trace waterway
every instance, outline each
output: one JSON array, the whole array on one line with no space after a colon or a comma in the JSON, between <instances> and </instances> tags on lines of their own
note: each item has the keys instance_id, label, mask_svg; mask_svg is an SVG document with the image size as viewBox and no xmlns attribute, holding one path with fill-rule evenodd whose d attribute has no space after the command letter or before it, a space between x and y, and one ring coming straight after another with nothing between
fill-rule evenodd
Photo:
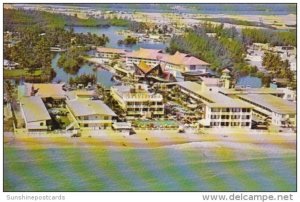
<instances>
[{"instance_id":1,"label":"waterway","mask_svg":"<svg viewBox=\"0 0 300 202\"><path fill-rule=\"evenodd\" d=\"M110 40L108 44L106 44L107 47L118 48L122 48L128 50L136 50L140 48L160 49L165 49L168 45L167 43L157 42L141 42L135 45L130 46L118 45L118 40L121 40L125 38L123 36L118 34L118 31L125 30L128 28L124 27L112 26L105 28L107 27L88 27L74 26L73 28L75 33L83 33L85 34L89 32L92 34L96 34L100 37L103 33L104 34L109 37L109 41ZM70 27L66 27L67 30Z\"/></svg>"},{"instance_id":2,"label":"waterway","mask_svg":"<svg viewBox=\"0 0 300 202\"><path fill-rule=\"evenodd\" d=\"M52 60L51 64L56 74L52 81L54 83L63 82L68 83L69 79L78 76L85 74L88 75L92 75L97 74L97 83L101 84L103 86L108 88L113 85L115 84L115 82L112 78L114 75L110 72L106 70L102 69L99 69L99 68L95 70L95 66L93 65L86 64L82 65L77 74L70 74L65 72L64 69L59 67L57 63L60 57L60 53L57 53Z\"/></svg>"},{"instance_id":3,"label":"waterway","mask_svg":"<svg viewBox=\"0 0 300 202\"><path fill-rule=\"evenodd\" d=\"M73 27L75 33L83 33L85 34L89 32L92 34L96 34L100 36L104 34L109 37L110 40L106 47L121 48L128 50L135 50L141 48L166 49L167 44L159 42L144 42L131 46L121 46L117 44L118 40L123 39L122 35L117 34L117 32L128 28L123 27L111 26L107 28L99 27L81 27L75 26L77 27ZM59 67L57 63L60 56L58 52L51 61L51 65L56 74L52 81L53 83L62 82L68 82L70 78L73 78L85 74L91 75L97 73L97 80L105 86L108 87L114 84L112 80L113 75L111 72L104 70L94 70L95 66L94 65L86 64L82 65L78 72L75 74L70 74L64 71L64 69ZM95 51L89 51L88 54L93 55ZM70 29L67 26L66 29Z\"/></svg>"}]
</instances>

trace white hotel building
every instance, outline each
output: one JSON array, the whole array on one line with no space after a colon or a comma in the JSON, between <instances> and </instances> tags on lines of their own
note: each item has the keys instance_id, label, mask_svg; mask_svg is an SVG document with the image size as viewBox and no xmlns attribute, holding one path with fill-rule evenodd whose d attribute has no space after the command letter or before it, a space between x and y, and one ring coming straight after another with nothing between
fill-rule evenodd
<instances>
[{"instance_id":1,"label":"white hotel building","mask_svg":"<svg viewBox=\"0 0 300 202\"><path fill-rule=\"evenodd\" d=\"M224 95L216 92L204 91L201 90L201 85L197 83L189 81L184 82L179 82L175 84L180 88L181 92L187 95L199 104L202 103L203 116L199 123L205 127L216 127L223 128L221 127L240 128L251 128L252 116L252 107L251 105L236 99L231 98Z\"/></svg>"},{"instance_id":2,"label":"white hotel building","mask_svg":"<svg viewBox=\"0 0 300 202\"><path fill-rule=\"evenodd\" d=\"M71 114L76 121L77 123L80 127L89 128L100 129L108 127L111 127L113 123L113 119L116 115L108 106L101 101L99 100L79 99L75 99L77 100L68 100L66 101L67 105L67 109L71 112Z\"/></svg>"},{"instance_id":3,"label":"white hotel building","mask_svg":"<svg viewBox=\"0 0 300 202\"><path fill-rule=\"evenodd\" d=\"M266 120L270 120L270 122L273 126L284 127L282 126L291 127L296 127L296 103L294 102L288 101L276 96L268 94L248 94L246 95L238 95L239 99L243 101L252 105L253 107L253 115L256 121L261 121L262 122Z\"/></svg>"},{"instance_id":4,"label":"white hotel building","mask_svg":"<svg viewBox=\"0 0 300 202\"><path fill-rule=\"evenodd\" d=\"M164 115L164 109L163 98L161 94L157 94L151 93L147 90L147 86L142 84L137 84L134 86L117 86L111 87L111 95L113 99L117 101L120 107L125 111L127 116L132 117L137 116L160 117Z\"/></svg>"}]
</instances>

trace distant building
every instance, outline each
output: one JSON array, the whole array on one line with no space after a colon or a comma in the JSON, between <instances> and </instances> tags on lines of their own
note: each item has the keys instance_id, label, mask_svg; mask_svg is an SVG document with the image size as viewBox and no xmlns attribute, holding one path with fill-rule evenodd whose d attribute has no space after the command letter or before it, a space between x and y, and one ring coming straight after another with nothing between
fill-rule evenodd
<instances>
[{"instance_id":1,"label":"distant building","mask_svg":"<svg viewBox=\"0 0 300 202\"><path fill-rule=\"evenodd\" d=\"M95 50L97 50L95 54L96 57L100 58L102 63L104 64L108 64L114 60L115 59L119 59L125 57L126 51L122 49L111 48L103 47L99 47Z\"/></svg>"},{"instance_id":2,"label":"distant building","mask_svg":"<svg viewBox=\"0 0 300 202\"><path fill-rule=\"evenodd\" d=\"M207 36L213 38L217 37L217 33L206 33Z\"/></svg>"},{"instance_id":3,"label":"distant building","mask_svg":"<svg viewBox=\"0 0 300 202\"><path fill-rule=\"evenodd\" d=\"M18 63L4 59L3 65L4 63L4 69L9 70L15 69L18 65L19 67L19 63Z\"/></svg>"},{"instance_id":4,"label":"distant building","mask_svg":"<svg viewBox=\"0 0 300 202\"><path fill-rule=\"evenodd\" d=\"M254 119L258 122L262 122L267 120L268 119L270 120L272 125L283 127L281 126L296 126L296 103L292 102L290 102L281 98L272 95L266 94L249 94L247 95L238 95L239 99L245 102L250 104L254 107L253 112Z\"/></svg>"},{"instance_id":5,"label":"distant building","mask_svg":"<svg viewBox=\"0 0 300 202\"><path fill-rule=\"evenodd\" d=\"M274 52L283 53L285 53L291 55L296 54L296 47L292 46L276 46L272 48Z\"/></svg>"},{"instance_id":6,"label":"distant building","mask_svg":"<svg viewBox=\"0 0 300 202\"><path fill-rule=\"evenodd\" d=\"M297 94L296 90L292 90L288 88L278 88L278 90L281 90L284 94L282 98L289 101L296 102L297 100Z\"/></svg>"},{"instance_id":7,"label":"distant building","mask_svg":"<svg viewBox=\"0 0 300 202\"><path fill-rule=\"evenodd\" d=\"M117 86L111 87L111 95L118 103L121 108L125 111L127 116L135 116L160 117L164 115L164 108L163 99L162 95L158 94L150 93L147 88L147 86L143 84L137 84L134 86Z\"/></svg>"},{"instance_id":8,"label":"distant building","mask_svg":"<svg viewBox=\"0 0 300 202\"><path fill-rule=\"evenodd\" d=\"M47 131L48 127L50 124L51 118L40 96L31 96L29 97L22 97L20 101L20 104L21 112L25 122L25 127L28 131L29 132L43 132Z\"/></svg>"},{"instance_id":9,"label":"distant building","mask_svg":"<svg viewBox=\"0 0 300 202\"><path fill-rule=\"evenodd\" d=\"M164 54L162 50L152 49L146 49L142 48L136 51L126 53L126 65L129 66L133 67L134 65L132 64L138 64L142 61L146 63L148 65L152 67L156 66L159 64L164 64L166 69L166 70L170 71L174 76L178 73L176 72L185 73L205 73L210 65L210 64L207 63L195 57L188 54L181 53L177 51L174 55L170 55L165 53Z\"/></svg>"},{"instance_id":10,"label":"distant building","mask_svg":"<svg viewBox=\"0 0 300 202\"><path fill-rule=\"evenodd\" d=\"M253 43L252 45L252 49L257 50L269 50L270 48L270 44L268 43Z\"/></svg>"},{"instance_id":11,"label":"distant building","mask_svg":"<svg viewBox=\"0 0 300 202\"><path fill-rule=\"evenodd\" d=\"M112 118L116 116L116 114L105 104L102 101L98 100L76 99L78 100L68 100L66 101L67 107L79 125L80 127L89 128L99 129L109 127L111 126L113 122Z\"/></svg>"},{"instance_id":12,"label":"distant building","mask_svg":"<svg viewBox=\"0 0 300 202\"><path fill-rule=\"evenodd\" d=\"M146 63L148 65L152 67L153 67L159 64L160 62L160 60L163 56L164 55L162 50L154 49L148 49L140 48L139 50L131 52L128 52L126 55L126 65L132 67L134 67L134 64L138 64L142 61Z\"/></svg>"},{"instance_id":13,"label":"distant building","mask_svg":"<svg viewBox=\"0 0 300 202\"><path fill-rule=\"evenodd\" d=\"M187 54L181 53L177 51L174 55L167 55L163 58L163 62L167 63L166 64L166 69L167 69L174 72L178 71L182 73L205 73L210 65L210 64L207 63L191 55Z\"/></svg>"}]
</instances>

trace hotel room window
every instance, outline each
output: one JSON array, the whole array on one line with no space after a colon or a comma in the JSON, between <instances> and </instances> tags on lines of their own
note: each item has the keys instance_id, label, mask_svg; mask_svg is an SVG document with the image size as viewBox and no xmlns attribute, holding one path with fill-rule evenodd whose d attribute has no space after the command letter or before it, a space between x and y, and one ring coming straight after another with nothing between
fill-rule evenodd
<instances>
[{"instance_id":1,"label":"hotel room window","mask_svg":"<svg viewBox=\"0 0 300 202\"><path fill-rule=\"evenodd\" d=\"M194 65L190 65L190 70L196 70L196 66Z\"/></svg>"}]
</instances>

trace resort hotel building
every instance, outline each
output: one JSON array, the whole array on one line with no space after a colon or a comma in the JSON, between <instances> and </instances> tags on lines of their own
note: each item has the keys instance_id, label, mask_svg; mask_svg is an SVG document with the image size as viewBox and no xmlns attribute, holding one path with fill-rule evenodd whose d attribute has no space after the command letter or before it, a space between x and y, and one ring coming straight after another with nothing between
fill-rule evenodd
<instances>
[{"instance_id":1,"label":"resort hotel building","mask_svg":"<svg viewBox=\"0 0 300 202\"><path fill-rule=\"evenodd\" d=\"M279 89L264 88L256 89L243 89L239 90L231 89L219 88L219 92L207 90L203 90L203 81L202 84L189 81L184 82L179 82L171 84L172 85L176 84L179 88L181 93L185 94L202 108L203 114L200 123L201 125L209 127L251 127L252 124L264 124L269 123L270 126L285 127L296 127L296 103L283 99L284 92Z\"/></svg>"},{"instance_id":2,"label":"resort hotel building","mask_svg":"<svg viewBox=\"0 0 300 202\"><path fill-rule=\"evenodd\" d=\"M240 94L242 95L237 95L239 99L243 101L252 105L253 109L253 118L255 122L260 122L269 121L273 126L286 127L296 127L296 103L294 102L288 101L270 94Z\"/></svg>"},{"instance_id":3,"label":"resort hotel building","mask_svg":"<svg viewBox=\"0 0 300 202\"><path fill-rule=\"evenodd\" d=\"M96 130L99 129L104 129L107 127L111 127L114 121L113 118L117 115L105 104L99 100L93 100L94 91L80 90L66 92L62 89L64 84L44 84L36 83L34 84L26 83L18 87L18 99L20 103L20 108L21 114L24 120L25 129L30 133L43 132L53 130L53 126L55 122L59 122L60 118L64 117L64 120L68 119L68 124L63 127L59 129L65 131L72 129L89 128Z\"/></svg>"},{"instance_id":4,"label":"resort hotel building","mask_svg":"<svg viewBox=\"0 0 300 202\"><path fill-rule=\"evenodd\" d=\"M186 81L184 82L180 82L174 83L179 88L181 93L185 94L187 96L201 107L203 114L201 119L199 122L201 126L206 127L216 127L247 128L251 128L252 114L252 106L237 99L233 99L231 98L216 92L204 91L200 90L202 89L201 85L195 82Z\"/></svg>"},{"instance_id":5,"label":"resort hotel building","mask_svg":"<svg viewBox=\"0 0 300 202\"><path fill-rule=\"evenodd\" d=\"M146 84L136 84L133 86L115 86L111 87L111 95L112 97L126 113L127 117L139 117L143 116L148 117L160 117L164 115L164 111L163 96L160 94L150 93L147 88Z\"/></svg>"},{"instance_id":6,"label":"resort hotel building","mask_svg":"<svg viewBox=\"0 0 300 202\"><path fill-rule=\"evenodd\" d=\"M108 64L114 60L117 59L124 58L126 53L125 50L121 49L112 48L104 47L97 47L96 51L95 56L100 59L100 62L104 64Z\"/></svg>"},{"instance_id":7,"label":"resort hotel building","mask_svg":"<svg viewBox=\"0 0 300 202\"><path fill-rule=\"evenodd\" d=\"M157 49L147 49L141 48L138 50L130 52L125 52L127 51L120 49L108 48L98 47L95 56L102 59L104 64L110 61L114 58L124 58L126 67L134 68L134 64L137 65L141 63L139 62L144 62L148 65L153 68L159 64L175 76L181 75L182 73L187 74L201 74L206 73L208 68L211 65L189 54L181 53L178 51L172 55L165 53L161 50Z\"/></svg>"},{"instance_id":8,"label":"resort hotel building","mask_svg":"<svg viewBox=\"0 0 300 202\"><path fill-rule=\"evenodd\" d=\"M112 126L113 121L112 118L116 116L117 116L108 106L101 101L99 100L79 99L75 99L77 100L68 100L66 101L67 105L67 107L76 121L80 127L99 129L100 129Z\"/></svg>"},{"instance_id":9,"label":"resort hotel building","mask_svg":"<svg viewBox=\"0 0 300 202\"><path fill-rule=\"evenodd\" d=\"M172 74L176 75L177 72L183 73L190 72L205 73L210 65L207 63L199 59L188 54L181 53L177 51L174 55L167 54L162 52L162 50L152 49L146 49L142 48L136 51L126 53L126 65L129 66L133 66L133 63L138 64L142 61L143 61L148 65L152 66L153 67L159 64L165 65L166 70L170 70Z\"/></svg>"}]
</instances>

